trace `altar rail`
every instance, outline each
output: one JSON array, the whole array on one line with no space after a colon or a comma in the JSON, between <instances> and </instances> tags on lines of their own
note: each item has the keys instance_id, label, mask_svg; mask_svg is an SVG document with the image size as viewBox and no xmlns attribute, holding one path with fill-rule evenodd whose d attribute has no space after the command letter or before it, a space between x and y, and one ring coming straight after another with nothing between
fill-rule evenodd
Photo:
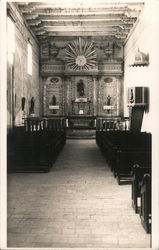
<instances>
[{"instance_id":1,"label":"altar rail","mask_svg":"<svg viewBox=\"0 0 159 250\"><path fill-rule=\"evenodd\" d=\"M95 120L96 121L95 117L86 115L71 115L73 116L69 116L66 121L66 126L73 129L77 128L80 129L95 129L96 125L96 124Z\"/></svg>"},{"instance_id":2,"label":"altar rail","mask_svg":"<svg viewBox=\"0 0 159 250\"><path fill-rule=\"evenodd\" d=\"M43 118L37 117L29 117L24 120L24 123L25 131L37 131L46 130L61 131L65 130L66 127L73 128L86 128L95 129L98 131L104 131L125 130L129 130L129 118L125 117L124 118L118 117L98 117L86 115L71 115L73 116L65 117L41 117Z\"/></svg>"},{"instance_id":3,"label":"altar rail","mask_svg":"<svg viewBox=\"0 0 159 250\"><path fill-rule=\"evenodd\" d=\"M64 131L66 127L66 119L63 117L46 118L32 117L28 117L30 118L26 118L24 122L25 130L26 131L41 131L41 130Z\"/></svg>"},{"instance_id":4,"label":"altar rail","mask_svg":"<svg viewBox=\"0 0 159 250\"><path fill-rule=\"evenodd\" d=\"M97 117L96 120L96 130L99 131L105 131L122 130L129 130L129 118L127 117L122 117L124 118L118 117Z\"/></svg>"}]
</instances>

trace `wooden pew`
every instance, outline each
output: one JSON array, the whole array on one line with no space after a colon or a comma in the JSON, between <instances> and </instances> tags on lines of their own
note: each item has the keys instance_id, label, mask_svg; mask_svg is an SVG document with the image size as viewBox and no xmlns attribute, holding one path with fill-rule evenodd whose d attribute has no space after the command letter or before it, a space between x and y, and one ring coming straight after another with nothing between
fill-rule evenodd
<instances>
[{"instance_id":1,"label":"wooden pew","mask_svg":"<svg viewBox=\"0 0 159 250\"><path fill-rule=\"evenodd\" d=\"M151 165L150 165L146 167L141 166L137 164L136 163L133 167L133 172L132 189L132 205L135 211L135 213L139 213L139 212L141 208L141 204L139 207L138 201L140 198L141 185L144 174L149 173L147 174L151 174Z\"/></svg>"},{"instance_id":2,"label":"wooden pew","mask_svg":"<svg viewBox=\"0 0 159 250\"><path fill-rule=\"evenodd\" d=\"M133 148L128 150L124 150L121 152L117 152L116 157L117 155L117 159L116 164L114 170L116 176L119 184L122 180L126 180L130 178L131 181L132 179L132 173L133 175L132 166L135 164L145 165L150 163L151 153L143 150L144 149L135 149Z\"/></svg>"},{"instance_id":3,"label":"wooden pew","mask_svg":"<svg viewBox=\"0 0 159 250\"><path fill-rule=\"evenodd\" d=\"M40 132L41 133L35 132L36 133L25 132L25 134L13 134L9 136L8 143L8 148L7 146L8 152L7 156L8 160L8 171L11 172L48 172L51 166L50 151L50 145L47 140L44 134Z\"/></svg>"},{"instance_id":4,"label":"wooden pew","mask_svg":"<svg viewBox=\"0 0 159 250\"><path fill-rule=\"evenodd\" d=\"M63 120L51 122L51 126L47 125L45 120L44 122L40 120L33 119L33 121L27 120L27 126L22 128L15 128L12 132L8 134L7 139L8 143L7 148L8 172L48 172L52 166L53 162L55 162L58 155L62 149L65 143L66 139L65 129L65 125ZM53 126L57 129L53 131ZM39 124L42 124L41 130ZM44 126L45 123L45 128Z\"/></svg>"},{"instance_id":5,"label":"wooden pew","mask_svg":"<svg viewBox=\"0 0 159 250\"><path fill-rule=\"evenodd\" d=\"M147 233L151 233L151 175L149 174L145 174L142 181L141 186L140 197L141 195L141 207L140 214L141 222Z\"/></svg>"},{"instance_id":6,"label":"wooden pew","mask_svg":"<svg viewBox=\"0 0 159 250\"><path fill-rule=\"evenodd\" d=\"M122 180L128 180L132 179L132 167L134 164L138 164L142 165L151 164L151 134L147 133L132 133L129 131L108 131L110 132L97 131L96 134L96 141L100 148L103 154L107 160L110 166L110 167L114 174L117 178L119 184L120 184Z\"/></svg>"}]
</instances>

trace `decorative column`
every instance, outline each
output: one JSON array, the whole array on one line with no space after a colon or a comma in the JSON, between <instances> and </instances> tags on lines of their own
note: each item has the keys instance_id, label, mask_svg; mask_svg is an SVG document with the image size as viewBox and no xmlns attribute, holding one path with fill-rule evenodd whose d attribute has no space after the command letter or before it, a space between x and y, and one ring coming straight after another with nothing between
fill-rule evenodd
<instances>
[{"instance_id":1,"label":"decorative column","mask_svg":"<svg viewBox=\"0 0 159 250\"><path fill-rule=\"evenodd\" d=\"M70 77L66 76L64 78L64 83L65 85L64 90L65 94L64 105L64 112L65 116L68 116L70 112L70 105L71 107L70 102L70 81L71 83Z\"/></svg>"},{"instance_id":2,"label":"decorative column","mask_svg":"<svg viewBox=\"0 0 159 250\"><path fill-rule=\"evenodd\" d=\"M43 75L42 79L43 89L43 94L42 92L43 97L42 108L42 115L45 116L46 114L46 85L47 77L44 77Z\"/></svg>"},{"instance_id":3,"label":"decorative column","mask_svg":"<svg viewBox=\"0 0 159 250\"><path fill-rule=\"evenodd\" d=\"M65 76L61 76L62 84L61 88L62 94L62 105L61 103L62 109L62 115L65 116L66 116L66 83Z\"/></svg>"},{"instance_id":4,"label":"decorative column","mask_svg":"<svg viewBox=\"0 0 159 250\"><path fill-rule=\"evenodd\" d=\"M97 116L100 116L100 112L101 102L101 76L98 76L97 78L98 82L97 95Z\"/></svg>"},{"instance_id":5,"label":"decorative column","mask_svg":"<svg viewBox=\"0 0 159 250\"><path fill-rule=\"evenodd\" d=\"M123 78L120 74L119 76L116 76L117 82L117 116L123 116L123 112L124 108L123 105L124 101L123 92Z\"/></svg>"},{"instance_id":6,"label":"decorative column","mask_svg":"<svg viewBox=\"0 0 159 250\"><path fill-rule=\"evenodd\" d=\"M96 116L97 114L97 107L98 109L97 104L97 86L96 81L97 83L97 77L96 76L92 76L93 82L93 115Z\"/></svg>"},{"instance_id":7,"label":"decorative column","mask_svg":"<svg viewBox=\"0 0 159 250\"><path fill-rule=\"evenodd\" d=\"M44 97L44 84L43 79L40 75L39 84L40 82L40 95L39 99L40 97L39 107L39 111L40 117L42 117L44 113L44 107L43 103ZM24 97L24 94L23 95Z\"/></svg>"}]
</instances>

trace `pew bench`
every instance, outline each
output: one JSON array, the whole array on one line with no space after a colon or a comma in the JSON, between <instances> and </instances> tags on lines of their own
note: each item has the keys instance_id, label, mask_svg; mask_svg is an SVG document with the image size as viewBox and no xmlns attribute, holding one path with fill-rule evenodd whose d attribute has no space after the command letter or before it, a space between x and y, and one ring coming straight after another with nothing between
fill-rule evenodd
<instances>
[{"instance_id":1,"label":"pew bench","mask_svg":"<svg viewBox=\"0 0 159 250\"><path fill-rule=\"evenodd\" d=\"M117 179L119 184L123 181L132 179L132 166L137 163L144 166L146 164L150 164L151 160L151 134L147 133L133 133L129 131L108 131L110 132L97 131L96 134L96 141L108 163L114 175Z\"/></svg>"},{"instance_id":2,"label":"pew bench","mask_svg":"<svg viewBox=\"0 0 159 250\"><path fill-rule=\"evenodd\" d=\"M141 205L140 214L141 222L147 233L151 233L151 175L149 174L145 174L142 181L141 186L140 196L141 198Z\"/></svg>"},{"instance_id":3,"label":"pew bench","mask_svg":"<svg viewBox=\"0 0 159 250\"><path fill-rule=\"evenodd\" d=\"M116 155L116 164L114 164L114 169L113 167L114 174L117 178L119 184L120 184L122 180L131 180L132 182L133 170L132 166L135 164L139 164L143 166L143 165L150 164L150 159L151 157L150 152L145 151L141 149L137 149L131 148L128 150L122 150L121 152L117 152Z\"/></svg>"},{"instance_id":4,"label":"pew bench","mask_svg":"<svg viewBox=\"0 0 159 250\"><path fill-rule=\"evenodd\" d=\"M53 162L56 160L57 156L61 150L65 143L66 137L64 131L40 131L28 132L18 133L17 131L8 135L8 148L7 146L8 170L10 172L48 172L52 166Z\"/></svg>"},{"instance_id":5,"label":"pew bench","mask_svg":"<svg viewBox=\"0 0 159 250\"><path fill-rule=\"evenodd\" d=\"M144 177L144 174L151 174L151 165L150 165L146 167L140 166L142 165L135 164L133 167L133 172L132 189L132 207L134 208L135 212L135 213L139 213L141 208L141 204L139 207L138 201L140 198L141 185L143 177Z\"/></svg>"}]
</instances>

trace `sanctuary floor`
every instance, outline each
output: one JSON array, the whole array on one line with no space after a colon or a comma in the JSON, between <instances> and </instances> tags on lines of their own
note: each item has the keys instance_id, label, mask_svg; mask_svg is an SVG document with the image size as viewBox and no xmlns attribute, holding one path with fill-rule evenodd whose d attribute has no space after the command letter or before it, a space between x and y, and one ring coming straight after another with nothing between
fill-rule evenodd
<instances>
[{"instance_id":1,"label":"sanctuary floor","mask_svg":"<svg viewBox=\"0 0 159 250\"><path fill-rule=\"evenodd\" d=\"M49 173L37 174L24 174L20 173L8 175L8 247L71 247L85 247L99 248L103 247L120 248L128 247L133 248L145 248L150 247L150 235L146 233L141 224L139 215L134 212L131 205L131 185L118 185L116 180L107 165L101 153L94 140L67 140L66 144L53 167Z\"/></svg>"}]
</instances>

